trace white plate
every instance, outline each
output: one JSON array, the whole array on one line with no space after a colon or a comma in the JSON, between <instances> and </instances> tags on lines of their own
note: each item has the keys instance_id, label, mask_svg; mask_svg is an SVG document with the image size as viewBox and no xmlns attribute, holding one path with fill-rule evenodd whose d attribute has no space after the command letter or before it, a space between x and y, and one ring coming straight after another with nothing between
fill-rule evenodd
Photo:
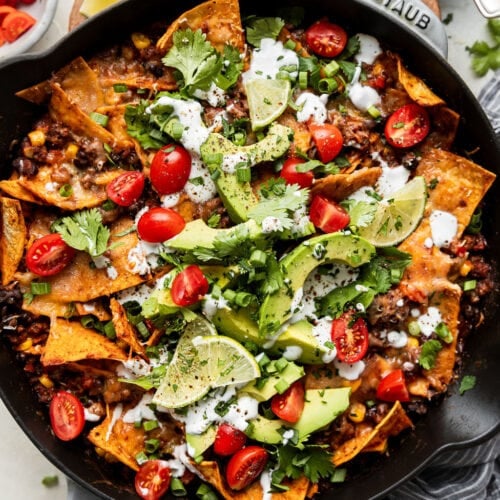
<instances>
[{"instance_id":1,"label":"white plate","mask_svg":"<svg viewBox=\"0 0 500 500\"><path fill-rule=\"evenodd\" d=\"M6 43L0 47L0 63L11 57L23 53L33 46L44 34L52 22L55 12L57 4L57 0L36 0L33 4L29 5L20 4L18 8L28 13L37 20L36 24L29 30L12 43Z\"/></svg>"}]
</instances>

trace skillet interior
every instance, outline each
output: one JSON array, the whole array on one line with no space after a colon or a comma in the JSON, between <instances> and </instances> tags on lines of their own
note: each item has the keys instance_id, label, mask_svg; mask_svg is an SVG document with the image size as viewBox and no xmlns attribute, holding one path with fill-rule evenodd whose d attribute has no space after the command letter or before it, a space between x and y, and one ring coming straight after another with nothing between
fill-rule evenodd
<instances>
[{"instance_id":1,"label":"skillet interior","mask_svg":"<svg viewBox=\"0 0 500 500\"><path fill-rule=\"evenodd\" d=\"M481 441L498 430L500 410L500 381L495 364L500 357L500 313L497 292L486 311L486 321L468 340L463 373L476 375L478 382L475 389L459 396L455 385L439 407L431 408L429 413L388 457L373 464L354 481L335 487L335 498L367 498L384 494L417 471L440 450L464 446ZM295 3L304 5L313 20L326 15L344 25L353 33L360 31L372 34L403 56L403 60L430 84L462 117L458 141L459 154L474 151L471 159L497 173L500 162L500 148L476 100L463 82L447 63L407 28L394 23L371 9L363 1L335 2L324 0L309 0ZM120 3L110 10L86 23L51 50L41 56L21 56L8 65L0 66L0 165L2 177L8 176L10 142L25 133L37 112L36 108L14 97L14 92L47 78L52 70L59 68L76 56L90 54L108 39L112 28L114 41L137 29L140 25L161 18L173 18L197 2L193 1L169 4L167 13L164 0L131 0ZM0 394L14 417L39 449L57 466L78 483L104 498L136 498L129 478L120 477L113 469L97 465L92 458L83 455L78 441L64 445L52 437L45 411L37 404L20 366L5 343L0 343ZM500 205L494 202L500 195L498 181L488 195L487 215L484 219L485 233L490 243L490 254L497 256L500 248ZM258 4L242 0L242 9L253 13L258 12ZM269 15L269 10L260 9L262 13Z\"/></svg>"}]
</instances>

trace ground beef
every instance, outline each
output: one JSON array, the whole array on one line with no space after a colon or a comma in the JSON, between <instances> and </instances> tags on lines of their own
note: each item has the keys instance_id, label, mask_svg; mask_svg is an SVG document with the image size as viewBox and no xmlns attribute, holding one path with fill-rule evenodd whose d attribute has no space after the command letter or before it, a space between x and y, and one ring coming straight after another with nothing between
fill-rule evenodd
<instances>
[{"instance_id":1,"label":"ground beef","mask_svg":"<svg viewBox=\"0 0 500 500\"><path fill-rule=\"evenodd\" d=\"M368 321L372 326L376 326L380 328L386 327L387 328L393 329L399 325L403 325L408 317L410 310L410 306L400 290L396 288L385 294L381 294L377 295L367 310Z\"/></svg>"}]
</instances>

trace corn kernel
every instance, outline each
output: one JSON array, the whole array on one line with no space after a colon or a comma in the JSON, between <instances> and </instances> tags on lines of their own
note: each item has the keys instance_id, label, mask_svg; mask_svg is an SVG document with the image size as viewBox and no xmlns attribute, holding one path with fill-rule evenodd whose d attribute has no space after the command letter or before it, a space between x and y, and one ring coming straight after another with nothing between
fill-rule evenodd
<instances>
[{"instance_id":1,"label":"corn kernel","mask_svg":"<svg viewBox=\"0 0 500 500\"><path fill-rule=\"evenodd\" d=\"M407 342L407 347L410 348L418 348L419 344L419 340L417 338L413 337L408 337Z\"/></svg>"},{"instance_id":2,"label":"corn kernel","mask_svg":"<svg viewBox=\"0 0 500 500\"><path fill-rule=\"evenodd\" d=\"M364 420L366 413L366 406L361 403L353 403L350 408L349 410L348 417L352 422L356 423L360 423Z\"/></svg>"},{"instance_id":3,"label":"corn kernel","mask_svg":"<svg viewBox=\"0 0 500 500\"><path fill-rule=\"evenodd\" d=\"M75 158L78 152L79 148L77 144L72 143L66 148L65 155L68 160L71 160Z\"/></svg>"},{"instance_id":4,"label":"corn kernel","mask_svg":"<svg viewBox=\"0 0 500 500\"><path fill-rule=\"evenodd\" d=\"M105 456L106 452L105 450L99 447L95 447L95 451L98 456L103 457Z\"/></svg>"},{"instance_id":5,"label":"corn kernel","mask_svg":"<svg viewBox=\"0 0 500 500\"><path fill-rule=\"evenodd\" d=\"M132 41L135 47L139 50L144 49L150 46L151 45L151 41L147 36L143 34L138 32L134 32L131 36Z\"/></svg>"},{"instance_id":6,"label":"corn kernel","mask_svg":"<svg viewBox=\"0 0 500 500\"><path fill-rule=\"evenodd\" d=\"M19 343L18 350L23 351L29 350L33 345L33 342L31 338L27 338L27 339L20 344Z\"/></svg>"},{"instance_id":7,"label":"corn kernel","mask_svg":"<svg viewBox=\"0 0 500 500\"><path fill-rule=\"evenodd\" d=\"M460 275L464 277L467 276L472 269L473 267L472 263L468 260L464 262L460 268Z\"/></svg>"},{"instance_id":8,"label":"corn kernel","mask_svg":"<svg viewBox=\"0 0 500 500\"><path fill-rule=\"evenodd\" d=\"M39 382L45 387L49 389L53 387L54 385L53 381L51 380L47 374L42 374L39 378Z\"/></svg>"},{"instance_id":9,"label":"corn kernel","mask_svg":"<svg viewBox=\"0 0 500 500\"><path fill-rule=\"evenodd\" d=\"M46 138L45 133L41 130L35 130L28 133L29 140L30 138L31 145L35 147L39 146L43 146L45 143Z\"/></svg>"}]
</instances>

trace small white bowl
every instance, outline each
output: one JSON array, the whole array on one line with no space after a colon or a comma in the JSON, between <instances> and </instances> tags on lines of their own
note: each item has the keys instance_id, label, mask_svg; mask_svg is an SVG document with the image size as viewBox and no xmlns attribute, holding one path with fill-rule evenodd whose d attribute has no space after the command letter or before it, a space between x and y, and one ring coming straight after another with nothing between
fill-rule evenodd
<instances>
[{"instance_id":1,"label":"small white bowl","mask_svg":"<svg viewBox=\"0 0 500 500\"><path fill-rule=\"evenodd\" d=\"M54 17L58 0L36 0L33 4L29 5L19 4L18 8L28 13L37 20L34 26L12 43L5 43L0 48L0 63L11 57L25 52L30 48L42 37L49 27Z\"/></svg>"}]
</instances>

